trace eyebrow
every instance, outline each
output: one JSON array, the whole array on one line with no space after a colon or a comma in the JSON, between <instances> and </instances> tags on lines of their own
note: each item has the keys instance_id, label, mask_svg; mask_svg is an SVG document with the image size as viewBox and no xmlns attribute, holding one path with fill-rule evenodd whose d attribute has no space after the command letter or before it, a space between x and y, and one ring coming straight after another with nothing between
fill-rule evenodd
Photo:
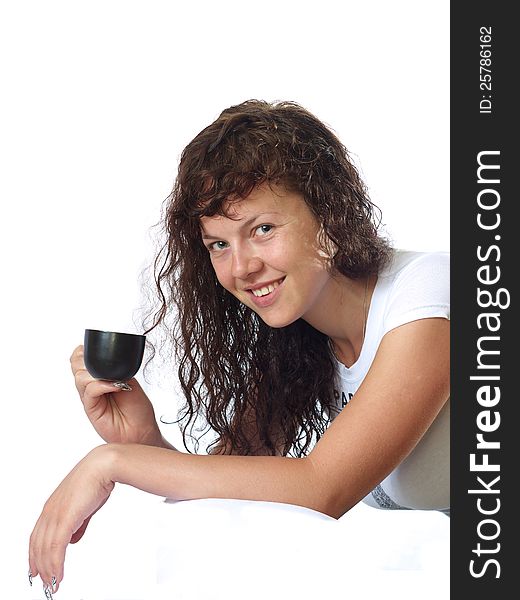
<instances>
[{"instance_id":1,"label":"eyebrow","mask_svg":"<svg viewBox=\"0 0 520 600\"><path fill-rule=\"evenodd\" d=\"M269 215L279 215L282 213L274 212L270 212L266 213L261 213L252 217L245 221L241 224L239 229L242 230L250 226L253 222L262 217ZM220 237L212 235L208 233L204 232L204 229L201 230L203 231L202 238L203 240L212 239L220 239ZM201 227L202 229L202 224Z\"/></svg>"}]
</instances>

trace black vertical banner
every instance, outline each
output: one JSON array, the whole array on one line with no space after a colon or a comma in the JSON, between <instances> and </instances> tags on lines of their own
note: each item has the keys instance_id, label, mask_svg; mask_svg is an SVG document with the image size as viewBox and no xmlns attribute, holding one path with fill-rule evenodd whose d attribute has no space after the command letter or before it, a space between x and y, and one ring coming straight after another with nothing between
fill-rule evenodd
<instances>
[{"instance_id":1,"label":"black vertical banner","mask_svg":"<svg viewBox=\"0 0 520 600\"><path fill-rule=\"evenodd\" d=\"M518 22L512 12L515 2L451 2L451 144L452 336L451 507L451 567L452 597L498 600L515 597L520 569L516 564L516 532L519 518L513 489L520 472L520 424L518 418L520 363L517 287L520 233L518 222L520 158L515 141L519 137L518 100L513 88L518 88Z\"/></svg>"}]
</instances>

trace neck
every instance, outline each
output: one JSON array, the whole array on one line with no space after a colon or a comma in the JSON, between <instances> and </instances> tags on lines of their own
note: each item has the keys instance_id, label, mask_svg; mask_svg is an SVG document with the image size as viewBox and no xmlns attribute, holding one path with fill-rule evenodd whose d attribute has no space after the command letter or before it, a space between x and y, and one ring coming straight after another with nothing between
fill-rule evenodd
<instances>
[{"instance_id":1,"label":"neck","mask_svg":"<svg viewBox=\"0 0 520 600\"><path fill-rule=\"evenodd\" d=\"M377 280L377 276L368 276L358 280L354 280L341 275L333 276L312 308L303 318L316 329L329 337L338 360L347 366L351 366L358 358L363 344L366 321L373 291Z\"/></svg>"}]
</instances>

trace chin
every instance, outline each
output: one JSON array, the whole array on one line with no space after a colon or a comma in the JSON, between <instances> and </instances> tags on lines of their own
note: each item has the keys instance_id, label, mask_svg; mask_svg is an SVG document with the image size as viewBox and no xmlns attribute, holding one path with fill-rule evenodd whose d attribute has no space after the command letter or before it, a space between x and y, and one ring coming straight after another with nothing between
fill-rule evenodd
<instances>
[{"instance_id":1,"label":"chin","mask_svg":"<svg viewBox=\"0 0 520 600\"><path fill-rule=\"evenodd\" d=\"M264 322L268 326L276 329L286 327L297 321L299 317L294 317L292 318L288 317L284 318L279 316L271 316L267 315L265 316L258 313L258 315Z\"/></svg>"}]
</instances>

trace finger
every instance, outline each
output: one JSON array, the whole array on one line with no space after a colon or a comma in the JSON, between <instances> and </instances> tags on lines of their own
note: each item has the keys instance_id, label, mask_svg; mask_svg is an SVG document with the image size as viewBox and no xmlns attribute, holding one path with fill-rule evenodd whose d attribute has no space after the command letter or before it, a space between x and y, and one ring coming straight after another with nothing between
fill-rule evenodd
<instances>
[{"instance_id":1,"label":"finger","mask_svg":"<svg viewBox=\"0 0 520 600\"><path fill-rule=\"evenodd\" d=\"M76 387L81 396L85 391L86 387L91 383L96 382L101 384L110 385L110 382L94 378L85 368L76 370L74 377ZM107 393L106 390L100 393Z\"/></svg>"},{"instance_id":2,"label":"finger","mask_svg":"<svg viewBox=\"0 0 520 600\"><path fill-rule=\"evenodd\" d=\"M52 593L56 592L59 587L60 582L63 580L65 555L69 537L57 523L53 523L52 525L48 525L45 530L45 535L41 547L41 554L39 564L39 570L41 579L45 587L52 591Z\"/></svg>"},{"instance_id":3,"label":"finger","mask_svg":"<svg viewBox=\"0 0 520 600\"><path fill-rule=\"evenodd\" d=\"M74 544L81 540L84 534L93 515L90 515L83 523L80 527L72 536L70 542L72 544Z\"/></svg>"},{"instance_id":4,"label":"finger","mask_svg":"<svg viewBox=\"0 0 520 600\"><path fill-rule=\"evenodd\" d=\"M28 579L31 586L33 585L33 581L39 574L34 553L34 548L32 543L30 541L29 548L29 556L28 563L29 561Z\"/></svg>"},{"instance_id":5,"label":"finger","mask_svg":"<svg viewBox=\"0 0 520 600\"><path fill-rule=\"evenodd\" d=\"M98 380L92 379L86 383L84 391L84 402L91 402L96 400L100 397L106 394L113 393L117 393L123 390L118 386L114 384L119 382L114 382L102 380Z\"/></svg>"},{"instance_id":6,"label":"finger","mask_svg":"<svg viewBox=\"0 0 520 600\"><path fill-rule=\"evenodd\" d=\"M32 580L37 575L39 575L43 585L44 590L52 585L54 574L49 574L52 569L49 564L49 553L46 547L46 535L48 528L48 524L42 513L35 526L30 539L29 559L30 569L30 576L29 580L32 586Z\"/></svg>"},{"instance_id":7,"label":"finger","mask_svg":"<svg viewBox=\"0 0 520 600\"><path fill-rule=\"evenodd\" d=\"M52 600L52 594L55 594L58 590L60 585L60 581L58 581L57 577L53 576L52 575L51 582L51 590L50 588L51 594L50 599ZM63 580L63 576L62 574L62 578Z\"/></svg>"},{"instance_id":8,"label":"finger","mask_svg":"<svg viewBox=\"0 0 520 600\"><path fill-rule=\"evenodd\" d=\"M47 600L53 600L53 598L52 594L54 594L58 591L60 583L57 578L58 577L53 576L52 575L50 584L43 584L44 593Z\"/></svg>"},{"instance_id":9,"label":"finger","mask_svg":"<svg viewBox=\"0 0 520 600\"><path fill-rule=\"evenodd\" d=\"M128 388L121 387L121 382L111 382L109 381L96 379L90 375L86 369L79 369L75 375L75 384L82 400L88 389L88 395L90 399L98 397L111 392L124 390L128 392ZM135 386L140 386L134 378L126 382L133 390Z\"/></svg>"},{"instance_id":10,"label":"finger","mask_svg":"<svg viewBox=\"0 0 520 600\"><path fill-rule=\"evenodd\" d=\"M30 582L32 586L32 579L39 575L41 578L41 558L42 554L41 547L43 538L42 534L42 530L46 528L42 518L42 515L40 515L31 533L29 541L29 564Z\"/></svg>"},{"instance_id":11,"label":"finger","mask_svg":"<svg viewBox=\"0 0 520 600\"><path fill-rule=\"evenodd\" d=\"M70 358L70 362L72 371L74 374L76 370L80 368L85 368L84 363L84 346L79 344L74 350Z\"/></svg>"},{"instance_id":12,"label":"finger","mask_svg":"<svg viewBox=\"0 0 520 600\"><path fill-rule=\"evenodd\" d=\"M111 395L121 393L121 389L115 386L111 382L97 381L91 381L86 387L82 394L80 395L84 408L90 419L96 419L101 417L106 411L110 409L110 403Z\"/></svg>"},{"instance_id":13,"label":"finger","mask_svg":"<svg viewBox=\"0 0 520 600\"><path fill-rule=\"evenodd\" d=\"M95 380L86 369L84 366L83 368L79 368L74 371L74 378L76 387L81 394L83 393L87 384Z\"/></svg>"},{"instance_id":14,"label":"finger","mask_svg":"<svg viewBox=\"0 0 520 600\"><path fill-rule=\"evenodd\" d=\"M102 395L109 394L137 390L142 391L137 381L134 378L125 382L127 387L122 386L122 382L115 382L92 379L87 382L83 392L83 401L85 405L94 406Z\"/></svg>"},{"instance_id":15,"label":"finger","mask_svg":"<svg viewBox=\"0 0 520 600\"><path fill-rule=\"evenodd\" d=\"M120 387L114 386L113 382L95 379L86 370L76 371L75 380L75 384L81 398L85 402L84 396L87 395L87 400L92 401L92 399L97 398L102 395L116 391L120 391Z\"/></svg>"},{"instance_id":16,"label":"finger","mask_svg":"<svg viewBox=\"0 0 520 600\"><path fill-rule=\"evenodd\" d=\"M82 538L88 526L90 521L95 514L101 509L108 500L109 496L102 500L98 508L93 511L83 522L81 526L76 530L71 537L70 542L71 544L76 543Z\"/></svg>"}]
</instances>

